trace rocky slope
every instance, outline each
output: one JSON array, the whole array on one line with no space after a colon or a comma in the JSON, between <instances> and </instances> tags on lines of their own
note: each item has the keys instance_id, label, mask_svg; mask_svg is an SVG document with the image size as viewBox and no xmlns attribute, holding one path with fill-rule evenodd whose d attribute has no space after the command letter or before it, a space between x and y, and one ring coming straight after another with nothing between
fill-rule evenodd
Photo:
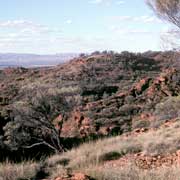
<instances>
[{"instance_id":1,"label":"rocky slope","mask_svg":"<svg viewBox=\"0 0 180 180\"><path fill-rule=\"evenodd\" d=\"M5 131L5 127L13 118L11 113L14 107L20 102L26 104L29 98L34 97L37 92L58 92L66 99L70 107L65 116L60 113L57 117L52 119L52 123L57 129L60 128L62 137L67 138L82 138L95 137L107 135L116 135L131 131L140 127L147 128L151 128L157 118L154 112L158 104L168 97L178 97L180 90L180 57L179 53L169 52L149 52L138 54L123 52L120 54L112 53L107 53L95 54L88 56L84 56L76 58L69 62L55 67L47 68L33 68L29 69L23 68L8 68L0 71L0 144L3 144ZM63 122L62 126L58 125Z\"/></svg>"},{"instance_id":2,"label":"rocky slope","mask_svg":"<svg viewBox=\"0 0 180 180\"><path fill-rule=\"evenodd\" d=\"M71 136L73 131L78 132L79 136L101 135L116 134L121 134L128 131L132 131L134 121L140 121L145 118L147 120L153 118L153 114L155 106L164 98L170 96L177 96L180 92L180 79L179 72L174 69L165 71L162 75L155 78L150 78L148 77L141 80L137 83L135 83L129 91L123 92L119 91L113 95L107 98L93 102L88 102L85 106L81 106L75 109L70 117L67 122L64 123L63 133L66 137Z\"/></svg>"}]
</instances>

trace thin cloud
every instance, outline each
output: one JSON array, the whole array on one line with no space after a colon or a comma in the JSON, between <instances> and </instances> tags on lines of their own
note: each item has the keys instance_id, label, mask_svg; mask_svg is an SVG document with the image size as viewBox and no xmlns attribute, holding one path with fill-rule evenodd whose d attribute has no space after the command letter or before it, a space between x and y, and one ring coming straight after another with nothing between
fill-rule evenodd
<instances>
[{"instance_id":1,"label":"thin cloud","mask_svg":"<svg viewBox=\"0 0 180 180\"><path fill-rule=\"evenodd\" d=\"M12 21L8 20L9 21L0 22L0 28L2 29L7 28L11 30L12 29L14 29L22 32L23 33L35 34L38 33L47 33L56 32L60 32L62 31L58 28L51 28L47 27L47 26L32 22L33 21L23 20L16 20Z\"/></svg>"},{"instance_id":2,"label":"thin cloud","mask_svg":"<svg viewBox=\"0 0 180 180\"><path fill-rule=\"evenodd\" d=\"M104 0L91 0L93 1L89 1L89 3L94 4L100 4L104 2Z\"/></svg>"},{"instance_id":3,"label":"thin cloud","mask_svg":"<svg viewBox=\"0 0 180 180\"><path fill-rule=\"evenodd\" d=\"M104 5L109 6L113 3L112 0L92 0L88 2L91 4Z\"/></svg>"},{"instance_id":4,"label":"thin cloud","mask_svg":"<svg viewBox=\"0 0 180 180\"><path fill-rule=\"evenodd\" d=\"M71 19L67 19L69 20L66 20L67 25L68 24L72 24L72 20Z\"/></svg>"},{"instance_id":5,"label":"thin cloud","mask_svg":"<svg viewBox=\"0 0 180 180\"><path fill-rule=\"evenodd\" d=\"M120 5L125 4L125 1L120 0L115 2L117 3L115 4Z\"/></svg>"},{"instance_id":6,"label":"thin cloud","mask_svg":"<svg viewBox=\"0 0 180 180\"><path fill-rule=\"evenodd\" d=\"M42 25L31 22L33 21L21 20L16 20L12 21L8 20L9 21L1 22L0 23L0 27L3 28L15 28L30 27L42 27Z\"/></svg>"},{"instance_id":7,"label":"thin cloud","mask_svg":"<svg viewBox=\"0 0 180 180\"><path fill-rule=\"evenodd\" d=\"M8 21L0 22L1 35L0 36L0 44L1 48L8 49L10 46L14 48L18 47L23 49L23 48L28 47L31 45L33 46L31 47L37 46L39 43L39 46L45 44L45 46L48 45L49 40L51 37L55 37L61 34L62 34L62 32L60 28L54 27L50 27L36 23L26 20L16 20L12 21ZM7 30L8 28L8 32Z\"/></svg>"},{"instance_id":8,"label":"thin cloud","mask_svg":"<svg viewBox=\"0 0 180 180\"><path fill-rule=\"evenodd\" d=\"M118 0L113 2L113 0L92 0L88 2L91 4L103 4L108 6L114 3L117 5L121 5L125 3L126 2L122 0Z\"/></svg>"},{"instance_id":9,"label":"thin cloud","mask_svg":"<svg viewBox=\"0 0 180 180\"><path fill-rule=\"evenodd\" d=\"M124 28L116 26L111 26L109 29L115 33L119 35L123 35L122 36L127 35L129 35L127 36L136 34L145 35L150 35L156 32L145 29L139 29L133 28L127 29L129 28Z\"/></svg>"},{"instance_id":10,"label":"thin cloud","mask_svg":"<svg viewBox=\"0 0 180 180\"><path fill-rule=\"evenodd\" d=\"M125 21L130 22L128 21L134 22L138 22L147 23L156 22L160 23L161 21L154 16L151 16L146 15L142 16L116 16L112 17L112 19L117 21L119 22L123 22Z\"/></svg>"}]
</instances>

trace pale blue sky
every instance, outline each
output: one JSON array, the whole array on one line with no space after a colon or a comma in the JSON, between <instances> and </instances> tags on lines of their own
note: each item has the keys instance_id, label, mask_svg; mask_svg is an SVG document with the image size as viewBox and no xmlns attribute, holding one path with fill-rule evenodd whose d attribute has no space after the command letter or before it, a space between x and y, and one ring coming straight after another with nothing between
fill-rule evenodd
<instances>
[{"instance_id":1,"label":"pale blue sky","mask_svg":"<svg viewBox=\"0 0 180 180\"><path fill-rule=\"evenodd\" d=\"M89 52L97 50L108 50L122 51L124 50L133 51L160 50L160 35L167 31L167 24L159 20L154 16L152 11L148 8L143 0L0 0L0 52L34 53L45 54L49 54L65 52Z\"/></svg>"}]
</instances>

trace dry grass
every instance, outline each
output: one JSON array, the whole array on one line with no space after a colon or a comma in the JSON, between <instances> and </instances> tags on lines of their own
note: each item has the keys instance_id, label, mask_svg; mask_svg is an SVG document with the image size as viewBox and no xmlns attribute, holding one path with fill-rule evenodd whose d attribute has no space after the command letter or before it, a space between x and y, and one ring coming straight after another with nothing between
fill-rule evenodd
<instances>
[{"instance_id":1,"label":"dry grass","mask_svg":"<svg viewBox=\"0 0 180 180\"><path fill-rule=\"evenodd\" d=\"M128 141L121 142L120 137L113 137L115 138L111 138L102 140L95 141L97 142L92 142L86 143L82 145L78 148L72 149L71 151L64 153L61 155L57 155L53 156L48 159L47 158L47 163L50 168L51 173L50 171L51 179L53 176L53 178L57 176L57 172L61 174L67 171L83 171L87 168L99 166L111 153L116 155L113 157L111 156L112 159L117 158L124 155L125 154L130 153L137 152L141 149L139 146L139 144L132 139L126 140ZM62 163L64 159L68 163L64 166ZM117 156L118 153L118 157Z\"/></svg>"},{"instance_id":2,"label":"dry grass","mask_svg":"<svg viewBox=\"0 0 180 180\"><path fill-rule=\"evenodd\" d=\"M37 164L33 162L23 162L19 164L15 164L7 162L5 163L0 164L0 180L12 180L23 179L27 179L27 180L35 176L36 172L37 172L38 164Z\"/></svg>"},{"instance_id":3,"label":"dry grass","mask_svg":"<svg viewBox=\"0 0 180 180\"><path fill-rule=\"evenodd\" d=\"M180 172L179 167L173 166L175 167L162 167L158 169L144 170L139 169L136 167L132 165L127 165L126 167L120 168L104 168L94 167L84 170L85 173L98 180L179 180L180 174Z\"/></svg>"},{"instance_id":4,"label":"dry grass","mask_svg":"<svg viewBox=\"0 0 180 180\"><path fill-rule=\"evenodd\" d=\"M133 137L132 136L124 138L120 136L106 139L101 139L94 142L85 143L78 148L72 150L61 155L57 155L50 157L47 161L50 165L55 167L60 166L63 171L70 169L73 171L79 171L83 172L89 170L88 172L97 174L97 168L95 167L100 167L104 162L108 160L110 155L110 159L117 159L126 154L135 153L141 151L148 155L156 155L161 154L172 153L179 149L180 149L179 141L180 137L180 122L178 121L170 127L163 127L156 131L152 131ZM149 171L149 179L162 179L167 176L163 173L169 173L171 168L170 169L166 168L167 169L160 169L157 171ZM127 169L122 171L118 170L115 174L113 171L114 178L111 179L116 179L116 174L123 173L127 171L127 175L130 176L129 179L133 179L132 177L140 173L142 177L146 178L146 174L144 175L141 173L145 173L143 171L141 172L133 166L133 171ZM112 173L113 169L109 170L110 169L105 169L105 175L108 174L112 176ZM176 168L170 173L173 177L177 169ZM54 177L57 171L53 171L55 172L50 174ZM102 176L103 174L103 170L99 171ZM66 161L67 163L63 165L62 161ZM138 175L134 180L140 177ZM151 178L151 175L155 177ZM162 175L162 177L157 178ZM99 179L104 179L100 177Z\"/></svg>"},{"instance_id":5,"label":"dry grass","mask_svg":"<svg viewBox=\"0 0 180 180\"><path fill-rule=\"evenodd\" d=\"M126 154L136 153L141 151L149 155L155 155L165 153L174 152L178 149L180 149L180 120L168 127L162 127L156 131L151 131L135 136L124 137L120 136L104 139L100 139L94 142L88 142L82 145L67 152L47 158L45 162L45 169L48 173L50 178L54 178L60 175L65 174L72 171L75 172L83 172L99 180L164 180L178 180L180 176L180 172L179 167L163 167L156 169L148 170L141 170L136 167L133 163L128 165L124 167L113 167L111 168L103 166L104 162L106 161L118 159ZM14 164L6 163L0 165L0 180L14 180L20 178L27 179L36 175L37 169L40 166L34 163L30 163Z\"/></svg>"},{"instance_id":6,"label":"dry grass","mask_svg":"<svg viewBox=\"0 0 180 180\"><path fill-rule=\"evenodd\" d=\"M138 137L138 140L140 140L143 147L142 151L143 150L145 154L152 155L157 155L161 154L172 153L179 149L180 149L180 123L178 120L177 122L173 124L169 127L165 128L160 128L159 130L151 132L145 133Z\"/></svg>"}]
</instances>

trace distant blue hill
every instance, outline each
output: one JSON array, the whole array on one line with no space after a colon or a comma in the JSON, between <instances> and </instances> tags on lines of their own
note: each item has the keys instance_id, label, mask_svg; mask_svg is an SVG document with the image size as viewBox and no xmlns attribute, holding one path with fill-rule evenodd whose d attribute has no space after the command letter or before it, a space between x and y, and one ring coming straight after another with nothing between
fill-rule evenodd
<instances>
[{"instance_id":1,"label":"distant blue hill","mask_svg":"<svg viewBox=\"0 0 180 180\"><path fill-rule=\"evenodd\" d=\"M78 56L78 54L74 53L64 53L52 55L43 55L29 54L25 54L7 53L0 53L0 69L2 69L8 67L17 67L21 66L22 67L33 67L50 66L57 65L67 61Z\"/></svg>"}]
</instances>

